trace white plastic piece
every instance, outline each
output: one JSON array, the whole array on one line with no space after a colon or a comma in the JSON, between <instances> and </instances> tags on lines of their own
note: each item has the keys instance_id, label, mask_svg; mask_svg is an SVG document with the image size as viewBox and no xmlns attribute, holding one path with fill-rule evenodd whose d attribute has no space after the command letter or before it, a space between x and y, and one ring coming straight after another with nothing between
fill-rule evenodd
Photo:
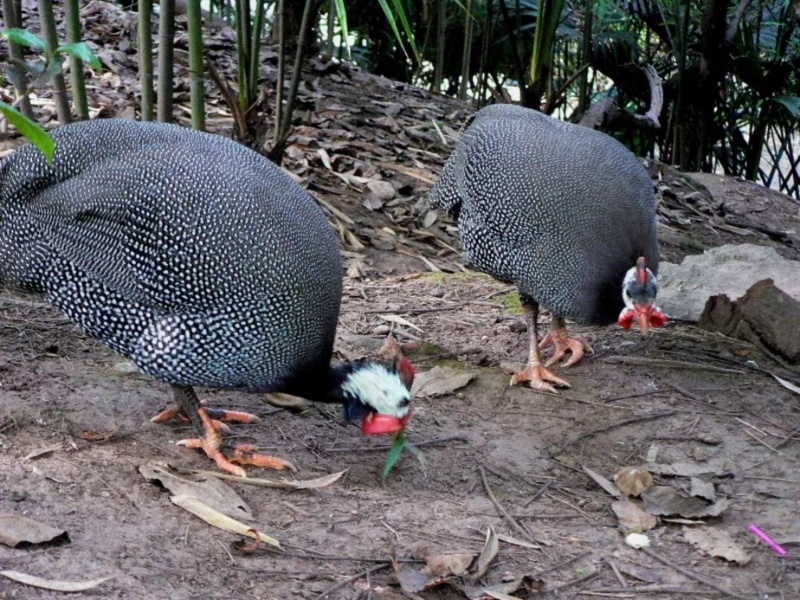
<instances>
[{"instance_id":1,"label":"white plastic piece","mask_svg":"<svg viewBox=\"0 0 800 600\"><path fill-rule=\"evenodd\" d=\"M632 533L625 537L625 542L630 546L635 549L639 549L650 546L650 540L646 535L637 533Z\"/></svg>"}]
</instances>

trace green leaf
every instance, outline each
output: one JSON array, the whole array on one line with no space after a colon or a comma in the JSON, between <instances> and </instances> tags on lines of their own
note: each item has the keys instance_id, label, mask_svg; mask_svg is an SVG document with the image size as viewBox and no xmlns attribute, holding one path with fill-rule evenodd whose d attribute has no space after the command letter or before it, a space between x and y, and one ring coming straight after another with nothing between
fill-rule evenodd
<instances>
[{"instance_id":1,"label":"green leaf","mask_svg":"<svg viewBox=\"0 0 800 600\"><path fill-rule=\"evenodd\" d=\"M1 33L9 42L38 49L48 54L48 45L42 38L24 29L18 28L10 28Z\"/></svg>"},{"instance_id":2,"label":"green leaf","mask_svg":"<svg viewBox=\"0 0 800 600\"><path fill-rule=\"evenodd\" d=\"M0 111L14 127L43 153L46 158L48 163L51 162L54 152L54 142L47 132L36 123L6 103L0 101Z\"/></svg>"},{"instance_id":3,"label":"green leaf","mask_svg":"<svg viewBox=\"0 0 800 600\"><path fill-rule=\"evenodd\" d=\"M793 117L800 117L800 97L794 96L775 96L772 100L784 106L791 113Z\"/></svg>"},{"instance_id":4,"label":"green leaf","mask_svg":"<svg viewBox=\"0 0 800 600\"><path fill-rule=\"evenodd\" d=\"M351 57L351 49L349 41L349 35L346 10L344 0L335 0L336 11L340 23L342 39L347 49L348 57Z\"/></svg>"},{"instance_id":5,"label":"green leaf","mask_svg":"<svg viewBox=\"0 0 800 600\"><path fill-rule=\"evenodd\" d=\"M413 31L409 23L403 6L400 0L392 0L396 11L399 17L414 54L417 62L421 62L421 58L415 42Z\"/></svg>"},{"instance_id":6,"label":"green leaf","mask_svg":"<svg viewBox=\"0 0 800 600\"><path fill-rule=\"evenodd\" d=\"M394 15L386 0L377 0L382 9L391 28L406 57L410 58L407 52L398 28L396 20ZM404 27L407 33L411 32L405 18L405 13L400 5L400 11L401 19L405 23ZM409 38L418 61L420 59L413 40L413 35ZM392 0L393 4L397 7L400 0Z\"/></svg>"},{"instance_id":7,"label":"green leaf","mask_svg":"<svg viewBox=\"0 0 800 600\"><path fill-rule=\"evenodd\" d=\"M90 65L94 69L98 71L103 70L100 61L87 45L83 42L76 42L63 45L56 48L56 53L64 53L75 57Z\"/></svg>"},{"instance_id":8,"label":"green leaf","mask_svg":"<svg viewBox=\"0 0 800 600\"><path fill-rule=\"evenodd\" d=\"M387 457L382 474L382 483L385 483L389 473L400 457L403 449L406 444L405 434L401 431L396 434L387 456Z\"/></svg>"}]
</instances>

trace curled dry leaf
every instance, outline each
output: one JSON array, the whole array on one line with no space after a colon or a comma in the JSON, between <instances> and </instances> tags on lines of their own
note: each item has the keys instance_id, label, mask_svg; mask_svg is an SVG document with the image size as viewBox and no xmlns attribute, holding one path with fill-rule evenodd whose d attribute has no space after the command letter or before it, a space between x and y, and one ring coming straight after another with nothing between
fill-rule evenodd
<instances>
[{"instance_id":1,"label":"curled dry leaf","mask_svg":"<svg viewBox=\"0 0 800 600\"><path fill-rule=\"evenodd\" d=\"M0 542L8 546L15 547L24 543L37 544L50 542L60 538L69 541L69 536L65 530L54 528L22 515L0 515Z\"/></svg>"},{"instance_id":2,"label":"curled dry leaf","mask_svg":"<svg viewBox=\"0 0 800 600\"><path fill-rule=\"evenodd\" d=\"M699 527L695 528L683 527L683 535L690 543L701 551L711 556L720 557L731 562L735 562L741 565L747 564L751 558L747 552L725 531L721 529L709 527Z\"/></svg>"},{"instance_id":3,"label":"curled dry leaf","mask_svg":"<svg viewBox=\"0 0 800 600\"><path fill-rule=\"evenodd\" d=\"M691 487L690 492L691 496L702 498L710 502L714 502L716 499L715 485L710 481L704 481L703 479L696 477L691 477Z\"/></svg>"},{"instance_id":4,"label":"curled dry leaf","mask_svg":"<svg viewBox=\"0 0 800 600\"><path fill-rule=\"evenodd\" d=\"M629 500L626 499L613 502L611 507L618 519L623 531L639 533L655 528L658 522L656 518Z\"/></svg>"},{"instance_id":5,"label":"curled dry leaf","mask_svg":"<svg viewBox=\"0 0 800 600\"><path fill-rule=\"evenodd\" d=\"M91 429L82 431L78 435L81 439L94 442L107 441L113 438L119 431L119 427L117 425L113 430L102 432Z\"/></svg>"},{"instance_id":6,"label":"curled dry leaf","mask_svg":"<svg viewBox=\"0 0 800 600\"><path fill-rule=\"evenodd\" d=\"M263 478L257 478L251 477L243 478L230 474L213 471L195 470L191 473L214 477L219 479L235 481L242 484L276 488L289 490L318 489L330 485L342 477L348 471L345 470L328 475L308 480L274 480Z\"/></svg>"},{"instance_id":7,"label":"curled dry leaf","mask_svg":"<svg viewBox=\"0 0 800 600\"><path fill-rule=\"evenodd\" d=\"M688 496L669 486L655 486L643 494L642 498L646 501L646 509L649 514L660 516L668 516L675 515L687 518L698 518L719 516L729 505L729 501L723 498L711 504L699 498Z\"/></svg>"},{"instance_id":8,"label":"curled dry leaf","mask_svg":"<svg viewBox=\"0 0 800 600\"><path fill-rule=\"evenodd\" d=\"M493 561L499 550L499 545L498 536L493 527L489 527L486 534L485 545L475 564L475 572L469 577L473 580L479 580L486 574L492 561Z\"/></svg>"},{"instance_id":9,"label":"curled dry leaf","mask_svg":"<svg viewBox=\"0 0 800 600\"><path fill-rule=\"evenodd\" d=\"M183 496L171 496L170 499L173 503L193 514L213 526L230 532L252 537L258 537L261 541L281 549L280 543L275 539L226 515L210 507L197 498L192 496L181 495Z\"/></svg>"},{"instance_id":10,"label":"curled dry leaf","mask_svg":"<svg viewBox=\"0 0 800 600\"><path fill-rule=\"evenodd\" d=\"M8 578L26 585L59 592L80 592L92 589L113 578L107 577L98 579L82 581L71 581L46 579L12 570L0 571L0 574Z\"/></svg>"},{"instance_id":11,"label":"curled dry leaf","mask_svg":"<svg viewBox=\"0 0 800 600\"><path fill-rule=\"evenodd\" d=\"M653 477L649 471L641 467L633 467L627 466L619 469L614 476L614 482L619 490L629 497L638 497L644 492L653 486Z\"/></svg>"},{"instance_id":12,"label":"curled dry leaf","mask_svg":"<svg viewBox=\"0 0 800 600\"><path fill-rule=\"evenodd\" d=\"M476 374L462 369L437 366L427 372L417 373L412 388L412 396L416 398L432 397L451 393L465 386L476 377Z\"/></svg>"},{"instance_id":13,"label":"curled dry leaf","mask_svg":"<svg viewBox=\"0 0 800 600\"><path fill-rule=\"evenodd\" d=\"M588 467L584 466L581 469L588 475L602 488L610 495L614 497L620 497L619 493L612 483L606 478Z\"/></svg>"},{"instance_id":14,"label":"curled dry leaf","mask_svg":"<svg viewBox=\"0 0 800 600\"><path fill-rule=\"evenodd\" d=\"M139 467L140 473L148 480L152 482L158 482L174 495L179 496L185 495L200 498L209 506L233 518L246 520L253 519L253 514L251 509L243 499L229 486L219 479L194 473L180 473L168 464L155 461Z\"/></svg>"}]
</instances>

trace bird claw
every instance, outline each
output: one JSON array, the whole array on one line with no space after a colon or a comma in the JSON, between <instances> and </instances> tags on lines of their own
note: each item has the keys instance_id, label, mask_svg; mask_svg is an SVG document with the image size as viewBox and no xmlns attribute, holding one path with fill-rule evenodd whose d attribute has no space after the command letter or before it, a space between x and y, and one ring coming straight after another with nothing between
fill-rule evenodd
<instances>
[{"instance_id":1,"label":"bird claw","mask_svg":"<svg viewBox=\"0 0 800 600\"><path fill-rule=\"evenodd\" d=\"M567 367L575 364L581 360L586 352L593 354L594 352L592 348L584 337L580 336L568 337L566 330L560 331L561 330L554 331L550 330L540 343L540 349L552 345L555 349L554 353L544 364L545 367L549 367L555 364L565 356L568 350L571 354L570 358L565 361L562 366Z\"/></svg>"},{"instance_id":2,"label":"bird claw","mask_svg":"<svg viewBox=\"0 0 800 600\"><path fill-rule=\"evenodd\" d=\"M565 380L557 376L541 365L529 365L524 370L512 376L510 385L516 385L522 382L528 382L530 387L535 390L544 391L557 394L556 386L560 387L571 388L571 385Z\"/></svg>"},{"instance_id":3,"label":"bird claw","mask_svg":"<svg viewBox=\"0 0 800 600\"><path fill-rule=\"evenodd\" d=\"M240 477L246 478L246 471L238 465L249 465L278 470L288 469L296 473L297 469L291 462L279 458L257 453L258 447L248 444L240 444L230 449L221 449L221 442L215 435L211 440L204 438L191 438L180 440L176 444L192 449L201 449L222 469Z\"/></svg>"}]
</instances>

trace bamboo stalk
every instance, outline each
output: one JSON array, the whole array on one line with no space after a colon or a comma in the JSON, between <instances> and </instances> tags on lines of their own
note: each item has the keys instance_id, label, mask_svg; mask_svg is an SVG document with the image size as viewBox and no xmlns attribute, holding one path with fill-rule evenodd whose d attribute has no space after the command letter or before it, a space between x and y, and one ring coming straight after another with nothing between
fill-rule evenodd
<instances>
[{"instance_id":1,"label":"bamboo stalk","mask_svg":"<svg viewBox=\"0 0 800 600\"><path fill-rule=\"evenodd\" d=\"M53 6L51 0L39 0L38 4L42 33L45 40L48 45L49 56L49 60L60 60L60 58L54 54L55 49L59 46L54 15ZM66 84L63 72L60 70L53 75L53 92L58 120L63 124L69 124L72 120L66 88Z\"/></svg>"},{"instance_id":2,"label":"bamboo stalk","mask_svg":"<svg viewBox=\"0 0 800 600\"><path fill-rule=\"evenodd\" d=\"M158 83L157 114L158 121L171 122L173 109L173 72L175 0L160 0L159 35L159 60Z\"/></svg>"},{"instance_id":3,"label":"bamboo stalk","mask_svg":"<svg viewBox=\"0 0 800 600\"><path fill-rule=\"evenodd\" d=\"M187 14L189 41L189 61L192 126L195 130L205 131L205 109L203 63L202 14L200 0L187 0Z\"/></svg>"},{"instance_id":4,"label":"bamboo stalk","mask_svg":"<svg viewBox=\"0 0 800 600\"><path fill-rule=\"evenodd\" d=\"M28 94L27 84L23 76L15 83L15 87L19 100L19 106L22 113L29 118L33 120L33 113ZM22 27L14 6L14 0L2 0L2 6L5 23L7 28L13 28ZM21 47L17 44L9 41L9 58L15 62L20 62L24 61L24 55Z\"/></svg>"},{"instance_id":5,"label":"bamboo stalk","mask_svg":"<svg viewBox=\"0 0 800 600\"><path fill-rule=\"evenodd\" d=\"M152 54L152 0L138 0L138 13L139 17L138 30L138 46L139 78L141 90L141 120L146 121L152 121L154 117L153 59Z\"/></svg>"},{"instance_id":6,"label":"bamboo stalk","mask_svg":"<svg viewBox=\"0 0 800 600\"><path fill-rule=\"evenodd\" d=\"M89 116L84 77L83 61L76 56L70 55L69 59L70 65L70 76L72 84L73 104L75 111L82 120L87 120ZM79 12L79 0L65 0L65 15L67 38L67 43L76 43L81 41L81 28Z\"/></svg>"}]
</instances>

